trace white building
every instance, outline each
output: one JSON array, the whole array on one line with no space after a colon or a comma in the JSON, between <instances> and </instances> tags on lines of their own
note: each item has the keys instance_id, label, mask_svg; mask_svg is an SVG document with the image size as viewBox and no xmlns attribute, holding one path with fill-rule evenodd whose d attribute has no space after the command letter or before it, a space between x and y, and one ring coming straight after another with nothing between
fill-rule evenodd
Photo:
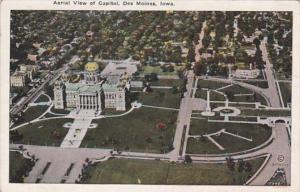
<instances>
[{"instance_id":1,"label":"white building","mask_svg":"<svg viewBox=\"0 0 300 192\"><path fill-rule=\"evenodd\" d=\"M21 87L25 86L26 82L26 73L21 72L19 71L15 71L10 77L10 86L15 87Z\"/></svg>"},{"instance_id":2,"label":"white building","mask_svg":"<svg viewBox=\"0 0 300 192\"><path fill-rule=\"evenodd\" d=\"M126 110L125 93L130 87L129 83L129 79L126 74L119 76L107 76L105 80L100 76L98 64L94 62L90 62L85 65L84 79L77 83L72 83L68 82L62 83L56 83L54 89L54 104L55 108L61 109L66 108L75 108L78 110L94 110L97 112L101 111L104 108L114 108L117 110Z\"/></svg>"},{"instance_id":3,"label":"white building","mask_svg":"<svg viewBox=\"0 0 300 192\"><path fill-rule=\"evenodd\" d=\"M238 69L233 73L233 77L237 78L241 78L250 79L257 78L260 74L260 70L256 69Z\"/></svg>"},{"instance_id":4,"label":"white building","mask_svg":"<svg viewBox=\"0 0 300 192\"><path fill-rule=\"evenodd\" d=\"M32 82L33 76L37 71L37 66L35 65L27 65L23 64L21 65L20 66L20 70L21 72L26 73L27 76Z\"/></svg>"}]
</instances>

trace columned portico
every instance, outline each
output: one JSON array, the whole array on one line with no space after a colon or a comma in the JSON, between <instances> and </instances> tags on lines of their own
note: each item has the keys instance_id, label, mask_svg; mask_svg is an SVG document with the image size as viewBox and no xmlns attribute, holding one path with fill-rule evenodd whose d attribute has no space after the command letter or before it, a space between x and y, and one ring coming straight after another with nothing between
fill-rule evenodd
<instances>
[{"instance_id":1,"label":"columned portico","mask_svg":"<svg viewBox=\"0 0 300 192\"><path fill-rule=\"evenodd\" d=\"M78 97L79 104L77 105L77 109L80 110L80 109L87 110L94 110L98 111L101 110L101 94L97 93L89 94L81 93L83 94L79 94Z\"/></svg>"}]
</instances>

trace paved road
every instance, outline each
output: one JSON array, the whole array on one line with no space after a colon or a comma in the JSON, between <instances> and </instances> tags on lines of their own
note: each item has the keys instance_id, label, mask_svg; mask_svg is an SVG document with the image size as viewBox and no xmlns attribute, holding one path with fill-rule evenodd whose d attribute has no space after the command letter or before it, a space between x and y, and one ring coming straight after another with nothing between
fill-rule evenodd
<instances>
[{"instance_id":1,"label":"paved road","mask_svg":"<svg viewBox=\"0 0 300 192\"><path fill-rule=\"evenodd\" d=\"M174 150L170 152L170 157L171 161L177 161L180 156L180 150L182 142L183 131L185 125L189 126L189 123L192 112L192 102L190 102L190 100L192 92L194 78L194 74L192 70L190 70L187 75L187 79L188 79L186 87L187 88L187 92L186 92L184 97L181 101L178 117L176 130L173 143Z\"/></svg>"},{"instance_id":2,"label":"paved road","mask_svg":"<svg viewBox=\"0 0 300 192\"><path fill-rule=\"evenodd\" d=\"M33 168L28 177L24 178L26 183L36 183L37 178L41 178L41 183L60 183L62 179L66 179L66 183L74 183L80 173L86 158L88 157L91 159L99 159L110 155L110 150L106 149L97 149L89 148L88 150L84 148L69 148L67 151L65 148L45 146L23 145L26 150L25 153L29 152L30 154L34 154L36 158L40 159L36 163L36 164ZM67 177L64 176L67 170L71 163L74 163L74 166L70 173L71 174ZM50 166L44 175L41 174L47 163L47 162L51 162ZM10 145L10 148L18 148L19 145Z\"/></svg>"},{"instance_id":3,"label":"paved road","mask_svg":"<svg viewBox=\"0 0 300 192\"><path fill-rule=\"evenodd\" d=\"M49 74L45 80L39 87L23 100L23 102L17 105L13 105L15 106L11 107L10 112L12 114L17 114L22 110L25 105L33 101L43 90L46 85L50 84L50 85L54 83L61 75L63 73L69 69L69 65L73 64L76 60L75 58L78 56L75 56L77 55L73 56L69 63L66 64L61 68L53 72L56 75Z\"/></svg>"},{"instance_id":4,"label":"paved road","mask_svg":"<svg viewBox=\"0 0 300 192\"><path fill-rule=\"evenodd\" d=\"M272 134L273 142L268 146L253 152L248 153L244 154L231 155L232 158L236 160L239 159L249 159L254 158L260 156L264 154L271 154L271 156L267 163L260 173L250 183L250 185L265 185L267 182L278 168L285 168L287 182L289 185L291 180L290 169L290 159L291 161L290 151L291 149L289 144L287 144L288 139L286 127L284 123L276 123L273 129ZM212 156L196 156L190 155L194 161L201 161L205 162L209 161L212 162L216 162L225 161L226 156L218 156L220 155ZM283 155L284 159L282 162L280 159Z\"/></svg>"},{"instance_id":5,"label":"paved road","mask_svg":"<svg viewBox=\"0 0 300 192\"><path fill-rule=\"evenodd\" d=\"M26 156L28 151L30 155L34 154L35 158L39 159L36 163L32 170L29 174L29 176L25 178L25 183L35 183L39 177L41 183L60 183L62 179L66 179L66 183L75 183L75 180L77 180L79 175L80 174L86 159L87 158L92 161L97 161L111 156L113 155L109 152L113 150L111 149L82 148L69 148L66 150L65 148L48 146L26 145L22 145L25 150L23 155ZM120 155L114 152L113 156L120 158L148 159L151 160L159 159L164 160L169 160L169 154L154 154L148 153L126 152L122 152ZM74 165L70 172L69 176L64 176L72 162ZM10 144L10 149L18 149L19 144ZM42 174L44 169L48 162L52 163L44 174Z\"/></svg>"},{"instance_id":6,"label":"paved road","mask_svg":"<svg viewBox=\"0 0 300 192\"><path fill-rule=\"evenodd\" d=\"M263 185L267 183L267 182L278 168L284 168L284 169L286 173L286 179L288 184L290 184L291 180L291 174L290 176L291 169L290 165L291 157L291 148L289 144L288 143L289 140L285 126L283 123L276 123L275 128L274 126L273 130L275 133L275 138L272 144L263 150L259 151L269 153L272 155L269 161L266 165L262 171L250 184L251 185ZM280 156L284 157L284 161L280 161Z\"/></svg>"},{"instance_id":7,"label":"paved road","mask_svg":"<svg viewBox=\"0 0 300 192\"><path fill-rule=\"evenodd\" d=\"M281 107L279 96L276 84L276 80L273 73L273 66L270 61L268 57L268 54L266 46L266 40L263 40L261 43L260 48L262 52L262 57L265 62L266 62L265 71L266 76L268 83L268 89L266 89L266 93L268 96L270 100L270 103L272 107Z\"/></svg>"},{"instance_id":8,"label":"paved road","mask_svg":"<svg viewBox=\"0 0 300 192\"><path fill-rule=\"evenodd\" d=\"M37 95L39 95L43 89L45 85L49 83L49 81L54 77L51 75L50 74L47 78L39 87L23 100L23 102L17 105L15 105L10 109L10 113L13 114L18 114L22 109L23 111L23 107L27 104L33 101Z\"/></svg>"},{"instance_id":9,"label":"paved road","mask_svg":"<svg viewBox=\"0 0 300 192\"><path fill-rule=\"evenodd\" d=\"M202 24L202 28L200 33L199 34L199 39L198 43L195 47L195 62L196 62L200 61L201 57L200 52L199 54L199 50L202 48L203 44L202 46L202 40L204 36L204 31L207 25L206 26L206 22L205 20Z\"/></svg>"},{"instance_id":10,"label":"paved road","mask_svg":"<svg viewBox=\"0 0 300 192\"><path fill-rule=\"evenodd\" d=\"M78 148L80 145L90 125L92 121L92 119L88 118L75 118L64 139L60 146L60 147L65 148Z\"/></svg>"}]
</instances>

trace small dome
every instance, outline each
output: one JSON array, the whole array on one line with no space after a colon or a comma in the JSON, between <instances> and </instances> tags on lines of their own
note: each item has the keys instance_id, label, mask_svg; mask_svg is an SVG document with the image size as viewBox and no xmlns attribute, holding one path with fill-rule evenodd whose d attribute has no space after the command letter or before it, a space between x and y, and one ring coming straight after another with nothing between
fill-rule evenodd
<instances>
[{"instance_id":1,"label":"small dome","mask_svg":"<svg viewBox=\"0 0 300 192\"><path fill-rule=\"evenodd\" d=\"M98 64L95 62L88 62L85 66L85 70L89 72L93 72L98 70L99 68Z\"/></svg>"}]
</instances>

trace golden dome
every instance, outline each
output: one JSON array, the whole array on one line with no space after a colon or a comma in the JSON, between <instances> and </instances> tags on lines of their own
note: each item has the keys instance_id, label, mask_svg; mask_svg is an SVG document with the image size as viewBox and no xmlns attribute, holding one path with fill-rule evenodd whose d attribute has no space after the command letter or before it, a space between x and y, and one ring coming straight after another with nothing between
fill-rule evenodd
<instances>
[{"instance_id":1,"label":"golden dome","mask_svg":"<svg viewBox=\"0 0 300 192\"><path fill-rule=\"evenodd\" d=\"M98 70L99 68L98 64L95 62L88 62L85 66L85 70L89 72L93 72Z\"/></svg>"}]
</instances>

